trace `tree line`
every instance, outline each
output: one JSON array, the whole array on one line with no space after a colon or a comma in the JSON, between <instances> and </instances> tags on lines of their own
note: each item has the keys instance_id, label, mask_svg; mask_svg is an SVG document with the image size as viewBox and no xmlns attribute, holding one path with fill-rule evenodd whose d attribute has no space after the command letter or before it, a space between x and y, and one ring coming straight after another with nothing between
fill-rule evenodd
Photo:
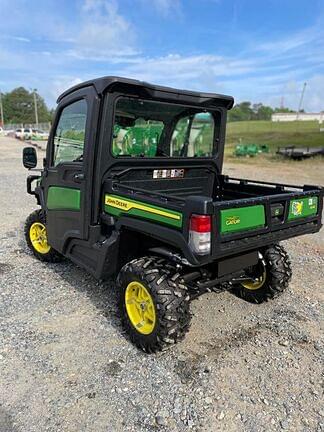
<instances>
[{"instance_id":1,"label":"tree line","mask_svg":"<svg viewBox=\"0 0 324 432\"><path fill-rule=\"evenodd\" d=\"M38 120L40 123L44 122L48 122L52 120L53 111L49 110L43 98L36 92L34 97L34 91L29 91L22 87L18 87L7 93L2 93L2 100L4 120L5 124L35 123L35 95L36 97L37 110L38 116Z\"/></svg>"},{"instance_id":2,"label":"tree line","mask_svg":"<svg viewBox=\"0 0 324 432\"><path fill-rule=\"evenodd\" d=\"M271 120L271 114L278 112L295 112L287 108L273 108L269 106L264 105L261 103L257 103L253 104L249 101L245 101L235 105L228 113L228 121L236 121L259 120Z\"/></svg>"}]
</instances>

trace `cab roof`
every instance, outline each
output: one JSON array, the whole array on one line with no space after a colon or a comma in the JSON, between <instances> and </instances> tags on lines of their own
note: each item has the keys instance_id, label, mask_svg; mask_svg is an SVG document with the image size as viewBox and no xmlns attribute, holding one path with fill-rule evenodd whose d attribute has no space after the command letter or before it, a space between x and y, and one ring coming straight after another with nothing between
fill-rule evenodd
<instances>
[{"instance_id":1,"label":"cab roof","mask_svg":"<svg viewBox=\"0 0 324 432\"><path fill-rule=\"evenodd\" d=\"M75 85L64 92L58 97L57 102L58 103L65 97L85 87L92 86L96 89L98 95L102 95L105 92L121 90L126 91L130 88L154 99L165 98L172 100L176 100L180 102L188 103L193 102L200 105L215 105L224 107L228 109L232 109L234 102L234 98L231 96L213 93L208 93L185 90L155 85L142 81L122 77L110 76L106 76L104 77L98 78Z\"/></svg>"}]
</instances>

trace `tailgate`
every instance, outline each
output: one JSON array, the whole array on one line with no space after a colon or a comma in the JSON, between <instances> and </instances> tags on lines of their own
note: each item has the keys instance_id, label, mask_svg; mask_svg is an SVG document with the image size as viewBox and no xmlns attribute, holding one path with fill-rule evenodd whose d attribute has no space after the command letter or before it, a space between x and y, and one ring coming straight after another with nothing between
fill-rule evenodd
<instances>
[{"instance_id":1,"label":"tailgate","mask_svg":"<svg viewBox=\"0 0 324 432\"><path fill-rule=\"evenodd\" d=\"M216 229L213 244L213 255L221 256L259 247L299 235L317 232L321 227L321 217L323 205L323 189L315 186L294 187L289 185L265 183L254 181L234 179L228 179L228 183L232 182L232 186L242 184L260 189L265 185L265 190L269 191L273 188L270 195L216 202L214 206Z\"/></svg>"}]
</instances>

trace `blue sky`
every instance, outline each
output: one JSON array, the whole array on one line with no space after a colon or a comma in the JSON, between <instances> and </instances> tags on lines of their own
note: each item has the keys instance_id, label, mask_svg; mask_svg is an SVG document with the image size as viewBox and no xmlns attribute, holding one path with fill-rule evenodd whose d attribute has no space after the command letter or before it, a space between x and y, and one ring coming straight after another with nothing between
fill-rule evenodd
<instances>
[{"instance_id":1,"label":"blue sky","mask_svg":"<svg viewBox=\"0 0 324 432\"><path fill-rule=\"evenodd\" d=\"M324 110L324 0L98 0L0 0L0 87L3 92L21 85L27 88L37 88L50 107L54 107L57 96L66 88L81 81L104 75L120 75L176 87L230 94L234 96L237 102L245 100L279 106L283 96L285 105L296 110L303 83L307 82L304 107L307 111Z\"/></svg>"}]
</instances>

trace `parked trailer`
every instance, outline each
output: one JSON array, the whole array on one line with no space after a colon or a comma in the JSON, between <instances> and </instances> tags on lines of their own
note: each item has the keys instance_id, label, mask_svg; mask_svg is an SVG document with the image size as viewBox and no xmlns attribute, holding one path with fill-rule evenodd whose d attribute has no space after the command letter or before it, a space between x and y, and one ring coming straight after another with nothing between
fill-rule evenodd
<instances>
[{"instance_id":1,"label":"parked trailer","mask_svg":"<svg viewBox=\"0 0 324 432\"><path fill-rule=\"evenodd\" d=\"M276 153L283 156L288 157L292 159L299 160L316 156L320 155L324 155L324 147L302 147L289 146L285 147L279 147Z\"/></svg>"}]
</instances>

